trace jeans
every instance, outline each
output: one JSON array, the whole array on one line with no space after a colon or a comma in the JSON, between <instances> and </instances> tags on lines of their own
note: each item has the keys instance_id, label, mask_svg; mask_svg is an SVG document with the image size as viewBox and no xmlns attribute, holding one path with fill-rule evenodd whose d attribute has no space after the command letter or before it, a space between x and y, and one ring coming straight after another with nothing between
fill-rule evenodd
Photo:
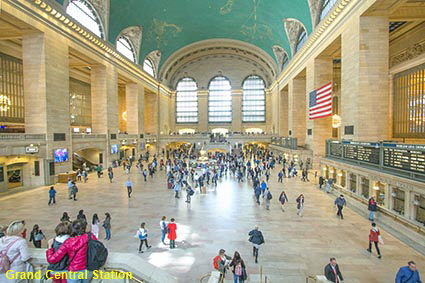
<instances>
[{"instance_id":1,"label":"jeans","mask_svg":"<svg viewBox=\"0 0 425 283\"><path fill-rule=\"evenodd\" d=\"M370 211L369 218L369 220L374 220L374 217L375 211Z\"/></svg>"},{"instance_id":2,"label":"jeans","mask_svg":"<svg viewBox=\"0 0 425 283\"><path fill-rule=\"evenodd\" d=\"M52 204L51 203L55 204L56 203L55 198L55 196L50 196L49 199L48 205Z\"/></svg>"},{"instance_id":3,"label":"jeans","mask_svg":"<svg viewBox=\"0 0 425 283\"><path fill-rule=\"evenodd\" d=\"M147 239L142 240L141 238L139 248L139 252L142 251L143 243L145 243L147 249L151 248L150 247L148 244L148 243Z\"/></svg>"},{"instance_id":4,"label":"jeans","mask_svg":"<svg viewBox=\"0 0 425 283\"><path fill-rule=\"evenodd\" d=\"M337 212L337 216L340 216L342 220L343 218L343 213L342 212L343 206L337 206L338 210Z\"/></svg>"},{"instance_id":5,"label":"jeans","mask_svg":"<svg viewBox=\"0 0 425 283\"><path fill-rule=\"evenodd\" d=\"M73 271L69 273L68 274L67 283L89 283L92 276L92 274L90 271L86 270L81 270L83 271ZM87 271L87 276L83 276L86 278L82 279L77 279L80 277L84 277L79 274L85 274Z\"/></svg>"},{"instance_id":6,"label":"jeans","mask_svg":"<svg viewBox=\"0 0 425 283\"><path fill-rule=\"evenodd\" d=\"M240 276L233 274L234 282L235 283L243 283L244 281L240 279Z\"/></svg>"},{"instance_id":7,"label":"jeans","mask_svg":"<svg viewBox=\"0 0 425 283\"><path fill-rule=\"evenodd\" d=\"M162 235L161 239L162 243L164 243L166 232L165 230L161 230Z\"/></svg>"},{"instance_id":8,"label":"jeans","mask_svg":"<svg viewBox=\"0 0 425 283\"><path fill-rule=\"evenodd\" d=\"M111 233L110 229L106 228L105 227L106 238L105 239L109 240L111 237Z\"/></svg>"},{"instance_id":9,"label":"jeans","mask_svg":"<svg viewBox=\"0 0 425 283\"><path fill-rule=\"evenodd\" d=\"M132 191L132 187L130 186L127 187L128 192L128 196L130 199Z\"/></svg>"}]
</instances>

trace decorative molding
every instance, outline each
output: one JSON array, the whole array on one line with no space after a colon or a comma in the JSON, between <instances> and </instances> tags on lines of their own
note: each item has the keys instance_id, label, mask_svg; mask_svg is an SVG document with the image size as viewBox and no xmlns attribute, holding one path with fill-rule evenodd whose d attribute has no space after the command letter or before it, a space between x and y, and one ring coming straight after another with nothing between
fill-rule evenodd
<instances>
[{"instance_id":1,"label":"decorative molding","mask_svg":"<svg viewBox=\"0 0 425 283\"><path fill-rule=\"evenodd\" d=\"M148 58L152 63L154 67L155 75L157 78L158 76L159 65L161 57L161 52L159 50L155 50L151 52L146 56L147 60Z\"/></svg>"},{"instance_id":2,"label":"decorative molding","mask_svg":"<svg viewBox=\"0 0 425 283\"><path fill-rule=\"evenodd\" d=\"M131 41L132 44L136 54L136 63L139 62L139 58L140 50L142 39L142 27L138 26L130 26L121 31L117 38L117 41L120 36L124 36Z\"/></svg>"},{"instance_id":3,"label":"decorative molding","mask_svg":"<svg viewBox=\"0 0 425 283\"><path fill-rule=\"evenodd\" d=\"M304 29L307 33L307 31L303 25L299 20L292 18L286 18L284 19L283 19L285 30L291 47L292 55L294 56L296 52L296 47L298 40L299 35L302 29Z\"/></svg>"},{"instance_id":4,"label":"decorative molding","mask_svg":"<svg viewBox=\"0 0 425 283\"><path fill-rule=\"evenodd\" d=\"M391 67L393 67L401 63L415 58L425 53L425 41L423 41L413 45L402 51L396 55L391 57Z\"/></svg>"},{"instance_id":5,"label":"decorative molding","mask_svg":"<svg viewBox=\"0 0 425 283\"><path fill-rule=\"evenodd\" d=\"M273 47L272 45L272 49L279 65L279 70L282 70L282 67L284 62L285 56L288 57L288 61L289 59L289 57L287 53L284 48L278 45L274 45Z\"/></svg>"},{"instance_id":6,"label":"decorative molding","mask_svg":"<svg viewBox=\"0 0 425 283\"><path fill-rule=\"evenodd\" d=\"M320 21L320 15L322 11L322 8L324 0L308 0L309 5L312 24L313 30Z\"/></svg>"},{"instance_id":7,"label":"decorative molding","mask_svg":"<svg viewBox=\"0 0 425 283\"><path fill-rule=\"evenodd\" d=\"M110 12L110 0L86 0L91 3L94 8L99 16L103 26L104 36L104 37L107 41L108 37L109 18Z\"/></svg>"}]
</instances>

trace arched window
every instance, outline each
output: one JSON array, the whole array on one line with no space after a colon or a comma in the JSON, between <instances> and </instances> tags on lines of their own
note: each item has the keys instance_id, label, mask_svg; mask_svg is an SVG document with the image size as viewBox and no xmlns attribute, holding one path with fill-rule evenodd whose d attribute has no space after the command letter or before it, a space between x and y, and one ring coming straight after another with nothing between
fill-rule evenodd
<instances>
[{"instance_id":1,"label":"arched window","mask_svg":"<svg viewBox=\"0 0 425 283\"><path fill-rule=\"evenodd\" d=\"M133 46L131 42L127 37L123 36L121 36L117 41L117 50L126 57L130 60L136 63L136 54L134 50Z\"/></svg>"},{"instance_id":2,"label":"arched window","mask_svg":"<svg viewBox=\"0 0 425 283\"><path fill-rule=\"evenodd\" d=\"M289 62L289 56L288 58L287 54L285 54L283 59L282 70L284 70L288 64Z\"/></svg>"},{"instance_id":3,"label":"arched window","mask_svg":"<svg viewBox=\"0 0 425 283\"><path fill-rule=\"evenodd\" d=\"M242 122L265 122L265 85L263 79L256 75L252 75L244 80L243 85L243 90L242 113Z\"/></svg>"},{"instance_id":4,"label":"arched window","mask_svg":"<svg viewBox=\"0 0 425 283\"><path fill-rule=\"evenodd\" d=\"M332 8L337 2L339 0L323 0L323 3L321 12L320 17L320 21L323 20Z\"/></svg>"},{"instance_id":5,"label":"arched window","mask_svg":"<svg viewBox=\"0 0 425 283\"><path fill-rule=\"evenodd\" d=\"M100 20L91 4L84 0L69 0L68 7L67 5L66 12L82 25L95 34L99 37L103 39L104 34L102 26Z\"/></svg>"},{"instance_id":6,"label":"arched window","mask_svg":"<svg viewBox=\"0 0 425 283\"><path fill-rule=\"evenodd\" d=\"M178 82L176 90L176 123L198 123L198 107L197 86L196 82L191 78L183 78Z\"/></svg>"},{"instance_id":7,"label":"arched window","mask_svg":"<svg viewBox=\"0 0 425 283\"><path fill-rule=\"evenodd\" d=\"M155 77L155 71L154 66L151 60L147 58L144 60L143 69L145 71L153 77Z\"/></svg>"},{"instance_id":8,"label":"arched window","mask_svg":"<svg viewBox=\"0 0 425 283\"><path fill-rule=\"evenodd\" d=\"M294 51L298 52L304 44L306 42L307 38L307 36L306 32L304 28L302 28L298 37L297 43L296 46L296 50Z\"/></svg>"},{"instance_id":9,"label":"arched window","mask_svg":"<svg viewBox=\"0 0 425 283\"><path fill-rule=\"evenodd\" d=\"M232 121L232 103L231 86L230 82L226 77L222 76L217 76L211 80L209 85L208 108L208 118L209 122L218 123L227 123Z\"/></svg>"}]
</instances>

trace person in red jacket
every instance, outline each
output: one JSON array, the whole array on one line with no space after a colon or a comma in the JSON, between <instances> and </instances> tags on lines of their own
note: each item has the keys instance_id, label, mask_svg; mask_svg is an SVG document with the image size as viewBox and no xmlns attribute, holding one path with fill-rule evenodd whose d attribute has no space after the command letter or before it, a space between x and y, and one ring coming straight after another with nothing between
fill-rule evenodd
<instances>
[{"instance_id":1,"label":"person in red jacket","mask_svg":"<svg viewBox=\"0 0 425 283\"><path fill-rule=\"evenodd\" d=\"M372 223L372 228L370 229L369 240L369 247L367 250L370 254L372 251L372 242L374 243L378 256L378 258L381 258L380 250L378 246L380 236L380 232L378 228L376 227L376 223Z\"/></svg>"},{"instance_id":2,"label":"person in red jacket","mask_svg":"<svg viewBox=\"0 0 425 283\"><path fill-rule=\"evenodd\" d=\"M66 240L59 249L55 252L52 247L53 239L50 240L48 245L49 249L46 251L46 255L47 261L51 264L59 262L66 254L71 259L68 268L69 273L68 274L67 283L89 283L91 278L90 272L86 270L87 264L87 250L88 234L85 232L87 224L86 221L80 219L73 221L72 226L72 237ZM91 234L92 239L97 240L95 236ZM84 279L80 279L79 277L84 277ZM82 273L85 276L81 276Z\"/></svg>"},{"instance_id":3,"label":"person in red jacket","mask_svg":"<svg viewBox=\"0 0 425 283\"><path fill-rule=\"evenodd\" d=\"M175 247L175 240L177 236L176 234L177 226L174 218L171 218L170 223L169 222L167 226L168 232L168 237L170 241L170 249L176 248Z\"/></svg>"}]
</instances>

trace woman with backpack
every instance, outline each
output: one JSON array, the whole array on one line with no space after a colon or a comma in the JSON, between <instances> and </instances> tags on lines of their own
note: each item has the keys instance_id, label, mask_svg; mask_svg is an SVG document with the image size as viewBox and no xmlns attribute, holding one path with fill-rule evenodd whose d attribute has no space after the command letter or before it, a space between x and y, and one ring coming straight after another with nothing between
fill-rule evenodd
<instances>
[{"instance_id":1,"label":"woman with backpack","mask_svg":"<svg viewBox=\"0 0 425 283\"><path fill-rule=\"evenodd\" d=\"M140 227L137 231L137 236L140 240L139 251L139 253L145 253L142 251L143 243L145 243L147 249L149 249L152 247L148 245L147 237L148 239L148 231L145 227L146 223L144 222L142 222Z\"/></svg>"},{"instance_id":2,"label":"woman with backpack","mask_svg":"<svg viewBox=\"0 0 425 283\"><path fill-rule=\"evenodd\" d=\"M234 283L242 283L247 279L246 268L246 267L243 260L240 255L239 252L235 251L233 258L229 266L234 268L232 270L234 279Z\"/></svg>"},{"instance_id":3,"label":"woman with backpack","mask_svg":"<svg viewBox=\"0 0 425 283\"><path fill-rule=\"evenodd\" d=\"M229 256L225 254L225 250L220 248L219 253L213 260L213 263L214 269L218 270L220 273L220 277L219 282L223 282L224 278L225 278L226 270L227 269L232 258Z\"/></svg>"},{"instance_id":4,"label":"woman with backpack","mask_svg":"<svg viewBox=\"0 0 425 283\"><path fill-rule=\"evenodd\" d=\"M95 213L92 218L92 223L91 232L96 236L94 237L99 238L99 227L100 221L97 214Z\"/></svg>"},{"instance_id":5,"label":"woman with backpack","mask_svg":"<svg viewBox=\"0 0 425 283\"><path fill-rule=\"evenodd\" d=\"M25 228L23 221L18 220L11 223L8 227L6 231L6 236L0 238L0 282L17 283L23 283L27 281L26 279L6 279L6 273L8 270L12 270L16 272L26 272L26 262L31 258L26 240L21 237L22 233Z\"/></svg>"},{"instance_id":6,"label":"woman with backpack","mask_svg":"<svg viewBox=\"0 0 425 283\"><path fill-rule=\"evenodd\" d=\"M42 240L45 239L45 235L43 233L41 229L39 229L39 225L37 224L35 224L33 228L33 229L30 234L30 240L29 238L30 243L32 241L34 245L35 248L41 248Z\"/></svg>"},{"instance_id":7,"label":"woman with backpack","mask_svg":"<svg viewBox=\"0 0 425 283\"><path fill-rule=\"evenodd\" d=\"M48 248L46 252L46 256L48 263L53 264L60 262L66 255L71 259L67 270L72 272L72 276L68 276L67 283L90 283L91 272L87 270L87 265L88 235L86 232L87 222L81 219L73 221L72 228L71 238L65 240L61 246L56 251L53 247L53 239L49 240ZM92 240L97 240L93 234L90 234Z\"/></svg>"},{"instance_id":8,"label":"woman with backpack","mask_svg":"<svg viewBox=\"0 0 425 283\"><path fill-rule=\"evenodd\" d=\"M106 240L110 240L111 236L111 217L109 213L105 213L105 219L102 225L104 227L106 236L105 239Z\"/></svg>"}]
</instances>

